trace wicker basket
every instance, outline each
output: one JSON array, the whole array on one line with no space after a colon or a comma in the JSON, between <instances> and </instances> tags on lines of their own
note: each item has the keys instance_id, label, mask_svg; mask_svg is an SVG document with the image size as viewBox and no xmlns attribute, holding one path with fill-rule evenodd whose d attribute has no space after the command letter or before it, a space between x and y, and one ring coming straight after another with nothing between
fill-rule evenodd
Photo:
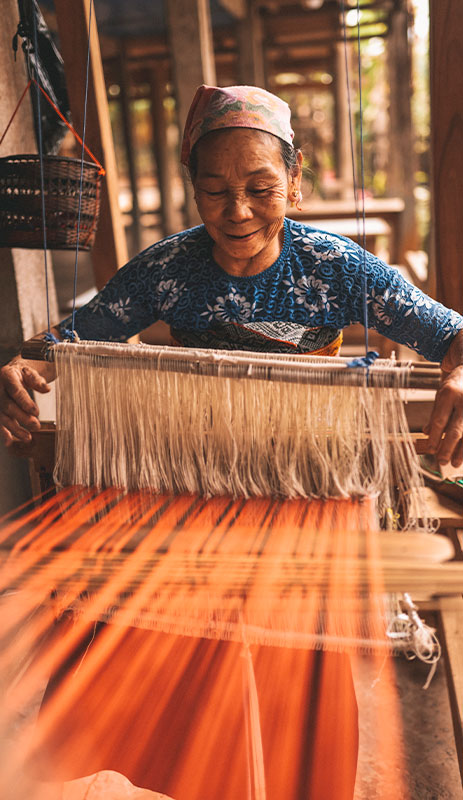
<instances>
[{"instance_id":1,"label":"wicker basket","mask_svg":"<svg viewBox=\"0 0 463 800\"><path fill-rule=\"evenodd\" d=\"M17 155L0 158L0 247L43 248L44 244L43 232L40 160L38 155ZM47 248L63 250L76 248L81 168L81 160L56 156L44 156L44 183ZM93 246L99 215L101 170L96 164L84 161L83 174L79 242L79 249L88 250Z\"/></svg>"}]
</instances>

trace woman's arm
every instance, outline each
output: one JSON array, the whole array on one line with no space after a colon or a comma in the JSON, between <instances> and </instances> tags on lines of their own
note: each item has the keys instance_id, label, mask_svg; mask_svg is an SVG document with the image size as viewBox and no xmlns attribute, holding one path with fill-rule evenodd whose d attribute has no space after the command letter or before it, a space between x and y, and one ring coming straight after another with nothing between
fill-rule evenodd
<instances>
[{"instance_id":1,"label":"woman's arm","mask_svg":"<svg viewBox=\"0 0 463 800\"><path fill-rule=\"evenodd\" d=\"M31 431L39 430L40 426L38 418L39 409L29 394L31 390L46 394L49 390L48 383L55 379L55 364L44 361L25 360L19 355L0 370L0 434L7 447L15 441L31 441ZM58 328L53 328L52 332L57 338L61 338ZM32 340L43 338L43 333L35 335Z\"/></svg>"},{"instance_id":2,"label":"woman's arm","mask_svg":"<svg viewBox=\"0 0 463 800\"><path fill-rule=\"evenodd\" d=\"M429 452L435 454L440 465L450 462L455 468L463 464L463 331L459 331L454 337L442 362L442 369L443 373L442 384L436 395L433 411L429 422L423 432L429 436Z\"/></svg>"}]
</instances>

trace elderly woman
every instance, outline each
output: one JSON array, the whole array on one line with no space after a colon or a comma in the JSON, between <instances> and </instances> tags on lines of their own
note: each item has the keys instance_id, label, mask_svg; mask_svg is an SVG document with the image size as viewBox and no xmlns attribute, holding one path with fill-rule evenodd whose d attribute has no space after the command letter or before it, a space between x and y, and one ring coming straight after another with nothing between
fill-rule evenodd
<instances>
[{"instance_id":1,"label":"elderly woman","mask_svg":"<svg viewBox=\"0 0 463 800\"><path fill-rule=\"evenodd\" d=\"M364 298L368 307L368 326L442 364L444 378L428 428L430 449L441 462L463 463L463 318L427 297L403 279L400 274L351 241L285 218L286 204L301 201L302 154L293 147L289 108L283 101L260 88L240 86L222 88L201 86L194 97L185 128L181 159L189 170L202 225L159 241L130 261L89 304L75 313L75 330L81 339L124 340L160 319L169 324L173 343L189 346L333 355L339 351L344 326L364 320ZM79 702L51 747L63 765L63 776L70 777L106 768L123 771L135 784L166 792L179 800L237 800L247 795L244 723L239 699L241 688L231 673L220 691L213 682L235 645L213 642L195 644L159 634L129 630L115 660L102 665L102 681ZM266 705L261 710L269 800L349 800L354 791L357 739L356 706L347 659L341 656L260 648L255 665L258 688L266 687ZM37 409L27 391L45 392L53 371L52 365L27 362L18 357L1 371L0 421L6 443L27 439L38 426ZM144 688L135 705L119 703L119 713L126 717L127 741L114 741L114 758L101 763L97 746L82 750L83 729L101 726L91 707L103 696L108 697L124 682L124 665L135 651L145 653L139 679ZM164 729L146 713L147 704L155 704L173 692L164 712ZM144 757L135 759L129 741L143 734ZM72 736L76 731L85 760L73 755ZM71 321L67 318L53 332L63 338ZM172 664L183 663L180 683L174 680ZM164 645L171 655L164 665L156 662ZM290 694L277 690L279 683L292 683ZM143 730L137 732L137 719L143 719ZM200 746L194 737L202 732Z\"/></svg>"}]
</instances>

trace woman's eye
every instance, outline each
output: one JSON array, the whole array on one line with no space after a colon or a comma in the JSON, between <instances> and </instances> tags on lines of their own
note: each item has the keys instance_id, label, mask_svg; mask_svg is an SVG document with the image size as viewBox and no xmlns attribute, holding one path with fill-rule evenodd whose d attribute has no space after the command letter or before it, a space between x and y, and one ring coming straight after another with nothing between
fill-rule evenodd
<instances>
[{"instance_id":1,"label":"woman's eye","mask_svg":"<svg viewBox=\"0 0 463 800\"><path fill-rule=\"evenodd\" d=\"M264 194L269 191L273 187L267 187L263 188L258 188L252 189L250 190L252 194L256 195L260 195Z\"/></svg>"},{"instance_id":2,"label":"woman's eye","mask_svg":"<svg viewBox=\"0 0 463 800\"><path fill-rule=\"evenodd\" d=\"M210 196L219 196L224 194L224 192L223 190L219 191L216 191L204 190L207 195Z\"/></svg>"}]
</instances>

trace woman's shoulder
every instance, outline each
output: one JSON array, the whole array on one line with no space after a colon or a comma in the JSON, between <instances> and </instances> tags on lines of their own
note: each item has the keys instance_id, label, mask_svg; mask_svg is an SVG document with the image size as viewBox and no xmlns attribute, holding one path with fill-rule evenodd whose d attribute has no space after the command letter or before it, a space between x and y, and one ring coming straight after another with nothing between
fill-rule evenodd
<instances>
[{"instance_id":1,"label":"woman's shoulder","mask_svg":"<svg viewBox=\"0 0 463 800\"><path fill-rule=\"evenodd\" d=\"M175 233L155 242L132 259L132 262L142 263L152 266L156 264L163 266L181 256L188 254L189 257L194 257L196 251L200 252L208 245L208 236L203 224L198 226Z\"/></svg>"},{"instance_id":2,"label":"woman's shoulder","mask_svg":"<svg viewBox=\"0 0 463 800\"><path fill-rule=\"evenodd\" d=\"M355 242L344 236L331 232L327 229L313 226L308 222L298 221L287 219L291 240L291 251L304 266L312 269L322 265L328 266L331 262L338 268L348 264L351 269L362 263L364 250Z\"/></svg>"}]
</instances>

